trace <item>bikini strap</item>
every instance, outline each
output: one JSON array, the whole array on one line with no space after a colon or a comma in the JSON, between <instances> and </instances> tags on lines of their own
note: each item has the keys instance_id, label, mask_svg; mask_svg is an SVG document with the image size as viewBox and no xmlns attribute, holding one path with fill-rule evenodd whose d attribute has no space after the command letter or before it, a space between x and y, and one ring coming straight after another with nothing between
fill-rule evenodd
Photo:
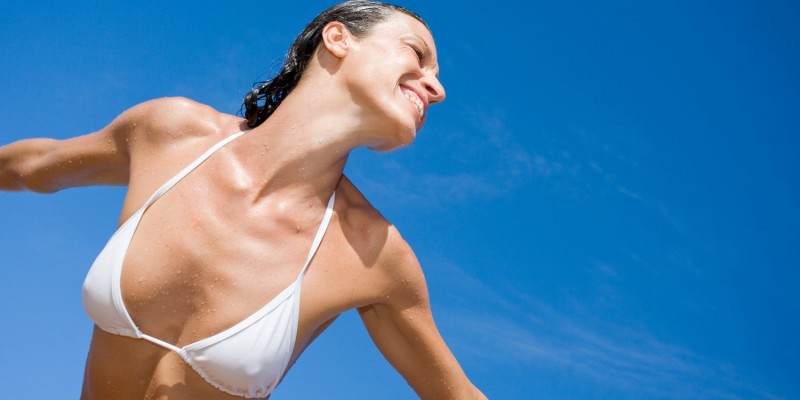
<instances>
[{"instance_id":1,"label":"bikini strap","mask_svg":"<svg viewBox=\"0 0 800 400\"><path fill-rule=\"evenodd\" d=\"M314 239L306 261L297 279L302 279L304 276L310 263L314 256L321 242L326 231L332 216L336 193L335 189L328 202L326 210L321 223L318 229Z\"/></svg>"},{"instance_id":2,"label":"bikini strap","mask_svg":"<svg viewBox=\"0 0 800 400\"><path fill-rule=\"evenodd\" d=\"M245 130L227 137L218 142L201 155L190 164L183 169L157 189L145 203L142 209L146 209L176 184L206 160L218 150L250 130Z\"/></svg>"}]
</instances>

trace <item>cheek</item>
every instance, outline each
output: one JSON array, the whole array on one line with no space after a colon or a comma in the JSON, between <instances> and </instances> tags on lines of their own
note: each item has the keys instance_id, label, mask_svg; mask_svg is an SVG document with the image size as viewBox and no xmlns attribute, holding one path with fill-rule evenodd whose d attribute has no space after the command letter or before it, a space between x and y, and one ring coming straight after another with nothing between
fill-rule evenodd
<instances>
[{"instance_id":1,"label":"cheek","mask_svg":"<svg viewBox=\"0 0 800 400\"><path fill-rule=\"evenodd\" d=\"M349 59L346 68L341 71L347 74L347 89L349 97L357 104L384 123L398 124L405 125L411 109L405 96L400 89L399 85L412 67L407 66L409 57L399 57L397 53L385 52L374 52L368 57L364 57L367 53L362 51L359 56Z\"/></svg>"},{"instance_id":2,"label":"cheek","mask_svg":"<svg viewBox=\"0 0 800 400\"><path fill-rule=\"evenodd\" d=\"M398 74L392 72L386 63L380 62L372 62L372 63L360 66L352 71L352 74L348 77L350 96L358 102L370 99L369 102L385 102L398 96L399 88L399 83Z\"/></svg>"},{"instance_id":3,"label":"cheek","mask_svg":"<svg viewBox=\"0 0 800 400\"><path fill-rule=\"evenodd\" d=\"M368 82L376 80L380 77L380 73L385 67L384 61L378 58L360 56L350 58L345 60L346 71L341 71L346 73L349 80L355 83L362 82Z\"/></svg>"}]
</instances>

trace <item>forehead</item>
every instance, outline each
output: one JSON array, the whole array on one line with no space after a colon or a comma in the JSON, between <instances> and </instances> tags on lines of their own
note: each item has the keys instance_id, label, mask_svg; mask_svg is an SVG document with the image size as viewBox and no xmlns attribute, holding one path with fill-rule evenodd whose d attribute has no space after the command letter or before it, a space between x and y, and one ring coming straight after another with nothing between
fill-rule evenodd
<instances>
[{"instance_id":1,"label":"forehead","mask_svg":"<svg viewBox=\"0 0 800 400\"><path fill-rule=\"evenodd\" d=\"M393 38L399 39L408 38L415 38L422 41L427 49L431 52L434 57L436 53L434 40L428 28L421 22L415 18L401 12L395 12L384 21L374 26L371 30L370 34L380 34L387 35Z\"/></svg>"}]
</instances>

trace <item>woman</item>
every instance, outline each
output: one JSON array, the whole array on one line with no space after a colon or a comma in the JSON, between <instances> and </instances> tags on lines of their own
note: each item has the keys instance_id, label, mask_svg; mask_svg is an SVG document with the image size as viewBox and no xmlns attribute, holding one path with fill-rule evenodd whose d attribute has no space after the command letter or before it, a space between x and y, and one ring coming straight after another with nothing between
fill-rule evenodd
<instances>
[{"instance_id":1,"label":"woman","mask_svg":"<svg viewBox=\"0 0 800 400\"><path fill-rule=\"evenodd\" d=\"M432 319L424 277L415 256L395 228L376 211L342 173L350 151L363 145L382 152L410 144L426 119L428 106L444 100L433 38L420 17L401 7L368 1L351 1L331 7L309 24L292 45L281 74L245 97L245 120L183 98L158 99L134 106L98 132L66 140L30 139L0 147L0 189L48 193L71 187L93 185L128 185L119 228L88 271L82 300L95 326L86 366L82 399L207 398L268 397L297 357L340 313L356 307L377 347L422 398L485 398L470 382L441 338Z\"/></svg>"}]
</instances>

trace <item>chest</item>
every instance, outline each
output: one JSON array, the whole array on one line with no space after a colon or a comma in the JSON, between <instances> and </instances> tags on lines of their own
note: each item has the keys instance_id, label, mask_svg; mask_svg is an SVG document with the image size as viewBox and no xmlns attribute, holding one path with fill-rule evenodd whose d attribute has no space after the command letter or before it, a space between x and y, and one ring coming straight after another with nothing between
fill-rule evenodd
<instances>
[{"instance_id":1,"label":"chest","mask_svg":"<svg viewBox=\"0 0 800 400\"><path fill-rule=\"evenodd\" d=\"M263 208L257 208L232 196L197 196L189 180L182 188L177 187L145 211L131 240L122 268L120 283L122 298L131 316L141 329L178 345L190 343L222 331L253 314L296 281L306 261L324 210L303 214L302 210L278 204ZM364 276L357 260L348 254L347 245L334 218L303 279L299 335L309 332L345 310L361 303L369 286L362 284Z\"/></svg>"}]
</instances>

